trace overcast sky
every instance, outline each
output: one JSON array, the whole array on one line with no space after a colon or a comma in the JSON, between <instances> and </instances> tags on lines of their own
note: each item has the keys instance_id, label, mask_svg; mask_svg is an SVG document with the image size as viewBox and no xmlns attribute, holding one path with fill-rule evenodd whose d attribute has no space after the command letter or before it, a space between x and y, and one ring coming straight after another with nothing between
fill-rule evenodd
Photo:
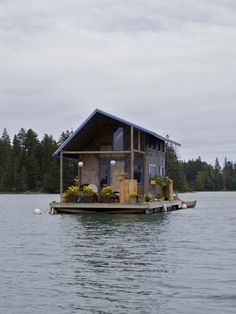
<instances>
[{"instance_id":1,"label":"overcast sky","mask_svg":"<svg viewBox=\"0 0 236 314\"><path fill-rule=\"evenodd\" d=\"M69 129L75 130L94 109L98 108L146 127L164 136L169 133L171 139L181 143L180 156L185 160L201 156L203 160L213 163L217 155L222 163L225 155L230 160L236 161L236 102L236 0L55 0L0 0L0 132L5 126L11 136L19 131L20 127L31 128L41 137L44 133L51 134L57 139L62 131Z\"/></svg>"}]
</instances>

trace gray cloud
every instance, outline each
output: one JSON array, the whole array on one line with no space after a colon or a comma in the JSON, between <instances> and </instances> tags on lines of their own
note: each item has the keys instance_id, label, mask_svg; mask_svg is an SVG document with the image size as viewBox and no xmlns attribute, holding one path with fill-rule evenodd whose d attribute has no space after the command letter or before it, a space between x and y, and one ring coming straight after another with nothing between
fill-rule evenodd
<instances>
[{"instance_id":1,"label":"gray cloud","mask_svg":"<svg viewBox=\"0 0 236 314\"><path fill-rule=\"evenodd\" d=\"M38 134L51 133L56 137L65 129L76 129L83 120L97 107L140 124L164 135L168 134L183 145L179 153L184 159L200 157L212 162L217 156L223 160L224 155L235 161L236 145L233 134L235 130L234 116L235 112L236 50L236 2L227 0L204 0L195 1L191 0L153 1L128 0L116 2L108 0L76 0L2 1L0 7L0 129L7 128L10 134L17 132L21 127L32 127Z\"/></svg>"}]
</instances>

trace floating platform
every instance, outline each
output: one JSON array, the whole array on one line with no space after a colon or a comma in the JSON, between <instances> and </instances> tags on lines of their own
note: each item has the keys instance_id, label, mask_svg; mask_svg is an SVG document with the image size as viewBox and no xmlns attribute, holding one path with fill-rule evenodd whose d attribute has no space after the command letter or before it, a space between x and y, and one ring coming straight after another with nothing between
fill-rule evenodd
<instances>
[{"instance_id":1,"label":"floating platform","mask_svg":"<svg viewBox=\"0 0 236 314\"><path fill-rule=\"evenodd\" d=\"M65 213L70 214L93 213L97 213L120 214L151 214L169 211L178 210L182 208L183 201L179 200L174 200L172 201L158 201L142 204L131 204L109 203L63 203L54 201L50 203L49 214Z\"/></svg>"}]
</instances>

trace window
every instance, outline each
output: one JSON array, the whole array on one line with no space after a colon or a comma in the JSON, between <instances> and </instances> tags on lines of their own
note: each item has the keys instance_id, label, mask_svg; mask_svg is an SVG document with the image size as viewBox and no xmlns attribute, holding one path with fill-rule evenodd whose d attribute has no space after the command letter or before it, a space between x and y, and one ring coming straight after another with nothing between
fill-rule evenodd
<instances>
[{"instance_id":1,"label":"window","mask_svg":"<svg viewBox=\"0 0 236 314\"><path fill-rule=\"evenodd\" d=\"M151 180L151 178L155 176L157 173L157 166L153 164L149 164L149 180Z\"/></svg>"},{"instance_id":2,"label":"window","mask_svg":"<svg viewBox=\"0 0 236 314\"><path fill-rule=\"evenodd\" d=\"M137 164L139 165L134 165L134 179L136 179L138 183L142 183L144 182L143 173L143 165L141 164Z\"/></svg>"},{"instance_id":3,"label":"window","mask_svg":"<svg viewBox=\"0 0 236 314\"><path fill-rule=\"evenodd\" d=\"M163 166L160 166L159 169L160 176L164 177L165 175L165 170Z\"/></svg>"},{"instance_id":4,"label":"window","mask_svg":"<svg viewBox=\"0 0 236 314\"><path fill-rule=\"evenodd\" d=\"M122 150L124 150L124 132L123 127L117 127L113 129L113 150L117 151Z\"/></svg>"},{"instance_id":5,"label":"window","mask_svg":"<svg viewBox=\"0 0 236 314\"><path fill-rule=\"evenodd\" d=\"M155 137L151 135L149 135L148 138L148 147L151 149L156 150L157 146L157 142Z\"/></svg>"}]
</instances>

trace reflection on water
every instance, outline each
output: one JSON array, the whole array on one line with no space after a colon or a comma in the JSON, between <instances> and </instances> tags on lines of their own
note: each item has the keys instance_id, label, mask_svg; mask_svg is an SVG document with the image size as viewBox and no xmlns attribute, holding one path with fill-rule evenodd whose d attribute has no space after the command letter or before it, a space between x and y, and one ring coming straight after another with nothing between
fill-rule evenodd
<instances>
[{"instance_id":1,"label":"reflection on water","mask_svg":"<svg viewBox=\"0 0 236 314\"><path fill-rule=\"evenodd\" d=\"M78 215L34 216L31 210L37 207L44 209L53 198L49 195L0 195L0 208L1 212L0 229L1 242L0 247L0 313L108 313L234 313L236 304L235 283L235 261L236 253L235 244L236 236L235 225L236 221L234 205L236 200L236 193L199 193L193 196L184 195L183 198L198 198L198 208L153 215L126 215L92 214Z\"/></svg>"}]
</instances>

